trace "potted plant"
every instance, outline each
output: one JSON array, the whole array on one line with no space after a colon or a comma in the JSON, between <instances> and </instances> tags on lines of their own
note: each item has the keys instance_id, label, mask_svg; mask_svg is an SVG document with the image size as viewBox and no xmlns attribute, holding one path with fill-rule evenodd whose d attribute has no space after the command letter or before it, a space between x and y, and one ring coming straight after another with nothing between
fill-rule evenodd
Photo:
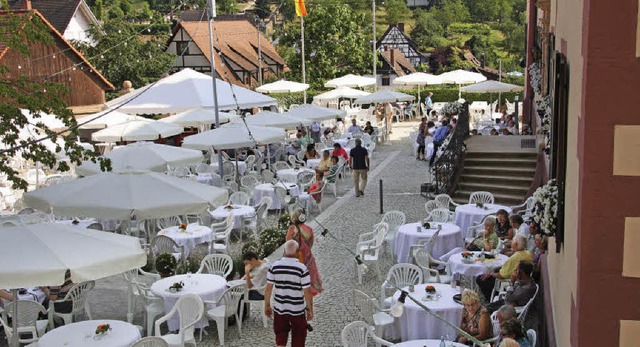
<instances>
[{"instance_id":1,"label":"potted plant","mask_svg":"<svg viewBox=\"0 0 640 347\"><path fill-rule=\"evenodd\" d=\"M168 253L163 253L158 256L155 263L156 269L162 278L167 277L174 275L177 266L177 262L173 255Z\"/></svg>"}]
</instances>

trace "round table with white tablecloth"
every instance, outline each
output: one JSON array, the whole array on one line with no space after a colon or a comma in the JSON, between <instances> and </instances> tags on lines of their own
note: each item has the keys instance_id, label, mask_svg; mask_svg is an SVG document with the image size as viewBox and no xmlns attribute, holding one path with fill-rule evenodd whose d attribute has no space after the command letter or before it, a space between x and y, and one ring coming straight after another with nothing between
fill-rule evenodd
<instances>
[{"instance_id":1,"label":"round table with white tablecloth","mask_svg":"<svg viewBox=\"0 0 640 347\"><path fill-rule=\"evenodd\" d=\"M228 161L232 163L237 166L238 174L240 175L244 175L246 171L246 163L243 161L237 161L237 165L235 160L230 160ZM216 174L218 174L218 166L217 155L216 158L210 165L214 168Z\"/></svg>"},{"instance_id":2,"label":"round table with white tablecloth","mask_svg":"<svg viewBox=\"0 0 640 347\"><path fill-rule=\"evenodd\" d=\"M207 242L212 242L214 238L213 233L211 228L194 223L188 224L185 231L180 230L178 226L173 226L163 229L158 232L158 235L163 235L171 238L179 245L184 247L185 252L185 256L188 256L191 250L192 250L199 244Z\"/></svg>"},{"instance_id":3,"label":"round table with white tablecloth","mask_svg":"<svg viewBox=\"0 0 640 347\"><path fill-rule=\"evenodd\" d=\"M221 220L226 218L230 213L234 213L234 224L233 229L240 229L243 225L243 219L249 218L251 217L256 218L254 207L246 205L232 205L230 209L227 205L221 206L210 212L212 219L217 220Z\"/></svg>"},{"instance_id":4,"label":"round table with white tablecloth","mask_svg":"<svg viewBox=\"0 0 640 347\"><path fill-rule=\"evenodd\" d=\"M398 320L402 341L406 341L420 339L438 339L442 336L449 336L453 338L457 335L456 330L424 310L409 298L407 296L404 307L404 313ZM448 284L431 283L415 285L414 292L409 292L409 295L418 300L432 311L442 317L450 323L456 326L460 324L463 306L457 303L453 300L453 296L459 293L459 287L453 288ZM440 298L433 301L424 300L426 296L425 288L428 285L434 286ZM395 303L401 294L398 290L393 297L393 303ZM404 290L409 291L406 286Z\"/></svg>"},{"instance_id":5,"label":"round table with white tablecloth","mask_svg":"<svg viewBox=\"0 0 640 347\"><path fill-rule=\"evenodd\" d=\"M150 289L153 294L164 299L165 314L170 311L181 296L185 294L193 294L197 295L205 301L215 301L219 300L226 288L227 281L220 276L209 274L194 274L186 274L167 277L153 283ZM174 331L179 329L179 319L177 313L167 321L169 330ZM176 282L182 282L184 286L180 292L173 292L168 289ZM205 316L201 321L196 324L196 328L202 328L208 326L208 322Z\"/></svg>"},{"instance_id":6,"label":"round table with white tablecloth","mask_svg":"<svg viewBox=\"0 0 640 347\"><path fill-rule=\"evenodd\" d=\"M413 340L399 343L392 346L394 347L440 347L440 339L422 339L420 340ZM445 341L445 347L466 347L466 345L460 343L449 341ZM455 338L455 336L450 336L450 338Z\"/></svg>"},{"instance_id":7,"label":"round table with white tablecloth","mask_svg":"<svg viewBox=\"0 0 640 347\"><path fill-rule=\"evenodd\" d=\"M141 338L140 332L137 327L127 322L114 320L88 320L65 325L59 327L55 329L51 330L41 337L37 343L37 347L58 347L62 346L69 347L129 347ZM96 328L101 324L108 324L111 330L104 334L100 335L95 334Z\"/></svg>"},{"instance_id":8,"label":"round table with white tablecloth","mask_svg":"<svg viewBox=\"0 0 640 347\"><path fill-rule=\"evenodd\" d=\"M399 227L395 237L395 244L394 249L398 263L405 263L409 261L410 250L411 245L418 244L418 240L432 237L435 232L438 225L443 226L434 245L432 254L436 259L455 248L463 246L463 240L460 229L457 225L450 223L430 223L431 229L422 228L422 222L405 224ZM421 227L419 233L417 227Z\"/></svg>"},{"instance_id":9,"label":"round table with white tablecloth","mask_svg":"<svg viewBox=\"0 0 640 347\"><path fill-rule=\"evenodd\" d=\"M339 139L334 139L333 143L338 143L343 147L345 147L349 142L355 140L352 138L341 138Z\"/></svg>"},{"instance_id":10,"label":"round table with white tablecloth","mask_svg":"<svg viewBox=\"0 0 640 347\"><path fill-rule=\"evenodd\" d=\"M278 170L277 172L277 176L279 180L292 183L297 183L297 177L299 173L307 171L309 172L313 172L314 173L316 171L309 169L305 168L301 168L297 170L295 168L293 169L288 169Z\"/></svg>"},{"instance_id":11,"label":"round table with white tablecloth","mask_svg":"<svg viewBox=\"0 0 640 347\"><path fill-rule=\"evenodd\" d=\"M276 193L274 188L274 184L270 183L263 183L265 184L260 184L255 187L253 193L253 201L258 204L263 197L269 197L273 200L270 209L281 209L285 202L280 200ZM298 184L290 183L279 182L277 185L289 191L290 195L294 196L298 196L300 194Z\"/></svg>"},{"instance_id":12,"label":"round table with white tablecloth","mask_svg":"<svg viewBox=\"0 0 640 347\"><path fill-rule=\"evenodd\" d=\"M306 164L306 166L307 168L315 170L319 165L321 161L321 159L307 159Z\"/></svg>"},{"instance_id":13,"label":"round table with white tablecloth","mask_svg":"<svg viewBox=\"0 0 640 347\"><path fill-rule=\"evenodd\" d=\"M484 208L477 207L476 204L464 204L456 207L455 212L455 224L461 228L464 237L472 237L466 235L468 228L474 225L474 223L480 223L485 215L489 215L496 214L498 210L502 209L506 210L510 215L512 211L511 208L506 206L495 204L484 204Z\"/></svg>"},{"instance_id":14,"label":"round table with white tablecloth","mask_svg":"<svg viewBox=\"0 0 640 347\"><path fill-rule=\"evenodd\" d=\"M500 268L508 259L507 255L500 254L496 254L494 259L486 259L482 262L479 258L480 252L467 252L474 254L469 260L473 262L467 262L463 261L462 253L452 255L449 259L449 263L451 274L460 274L460 275L476 277L485 273L492 269Z\"/></svg>"}]
</instances>

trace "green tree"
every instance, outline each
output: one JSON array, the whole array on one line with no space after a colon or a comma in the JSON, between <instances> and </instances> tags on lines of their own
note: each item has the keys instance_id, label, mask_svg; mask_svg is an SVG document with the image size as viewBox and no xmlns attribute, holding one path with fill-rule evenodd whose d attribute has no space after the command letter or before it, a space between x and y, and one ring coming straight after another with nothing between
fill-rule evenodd
<instances>
[{"instance_id":1,"label":"green tree","mask_svg":"<svg viewBox=\"0 0 640 347\"><path fill-rule=\"evenodd\" d=\"M442 0L441 5L435 6L430 9L430 13L432 13L436 21L438 21L443 27L446 30L451 23L460 22L465 22L469 21L470 17L469 9L463 4L461 0Z\"/></svg>"},{"instance_id":2,"label":"green tree","mask_svg":"<svg viewBox=\"0 0 640 347\"><path fill-rule=\"evenodd\" d=\"M511 0L464 0L465 5L467 6L471 15L471 20L478 22L500 21L510 18L512 10Z\"/></svg>"},{"instance_id":3,"label":"green tree","mask_svg":"<svg viewBox=\"0 0 640 347\"><path fill-rule=\"evenodd\" d=\"M444 36L444 29L441 23L437 21L432 13L421 10L417 10L415 16L415 26L411 33L412 38L419 46L420 50L425 50L432 48L440 47L446 44L447 40Z\"/></svg>"},{"instance_id":4,"label":"green tree","mask_svg":"<svg viewBox=\"0 0 640 347\"><path fill-rule=\"evenodd\" d=\"M237 4L235 0L217 0L216 3L217 14L232 14L236 12L236 10Z\"/></svg>"},{"instance_id":5,"label":"green tree","mask_svg":"<svg viewBox=\"0 0 640 347\"><path fill-rule=\"evenodd\" d=\"M305 19L305 56L307 69L307 82L315 88L320 88L326 80L348 73L361 73L370 72L372 56L370 42L364 38L369 36L369 23L366 19L364 14L354 12L348 5L332 4L319 4L310 9L308 15ZM286 24L278 48L279 52L288 63L291 70L291 78L301 81L300 32L300 22Z\"/></svg>"},{"instance_id":6,"label":"green tree","mask_svg":"<svg viewBox=\"0 0 640 347\"><path fill-rule=\"evenodd\" d=\"M74 141L79 134L75 118L63 100L64 95L69 91L64 85L44 79L13 74L8 66L0 65L0 147L0 172L4 173L15 189L27 189L27 183L11 165L13 159L20 157L32 163L38 162L42 166L52 168L57 167L57 171L69 171L68 162L78 164L83 160L96 160L91 152L86 151ZM21 55L26 64L31 58L31 48L54 44L53 37L46 25L37 17L32 14L12 15L1 16L0 25L12 35L1 35L0 42L8 50L14 51ZM58 134L37 119L42 112L53 114L70 129L64 135ZM22 114L21 109L28 109L34 116L34 123L30 123L28 118ZM44 143L43 139L51 140L55 147L54 151L48 150ZM68 161L57 161L56 154L68 157ZM109 161L100 161L104 168L108 168ZM28 128L32 129L30 133L25 131Z\"/></svg>"},{"instance_id":7,"label":"green tree","mask_svg":"<svg viewBox=\"0 0 640 347\"><path fill-rule=\"evenodd\" d=\"M256 14L257 14L259 18L264 19L269 17L271 13L271 9L270 0L256 0L255 2L255 6Z\"/></svg>"},{"instance_id":8,"label":"green tree","mask_svg":"<svg viewBox=\"0 0 640 347\"><path fill-rule=\"evenodd\" d=\"M167 38L166 34L153 36L149 39L142 39L133 25L123 21L106 21L101 32L94 27L91 32L91 37L99 43L94 47L88 46L81 47L89 57L95 57L92 61L94 65L111 82L118 87L126 80L131 81L134 87L138 88L159 78L173 63L175 56L164 51L164 44Z\"/></svg>"},{"instance_id":9,"label":"green tree","mask_svg":"<svg viewBox=\"0 0 640 347\"><path fill-rule=\"evenodd\" d=\"M386 18L387 24L394 25L399 23L404 22L410 17L410 12L406 4L405 0L386 0L385 2Z\"/></svg>"}]
</instances>

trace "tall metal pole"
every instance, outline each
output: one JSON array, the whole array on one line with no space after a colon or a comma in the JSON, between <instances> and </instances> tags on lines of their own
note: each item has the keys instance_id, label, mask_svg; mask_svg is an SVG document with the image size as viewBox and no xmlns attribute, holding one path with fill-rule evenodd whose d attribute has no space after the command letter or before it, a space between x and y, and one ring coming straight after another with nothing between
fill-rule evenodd
<instances>
[{"instance_id":1,"label":"tall metal pole","mask_svg":"<svg viewBox=\"0 0 640 347\"><path fill-rule=\"evenodd\" d=\"M304 25L304 16L300 16L301 22L301 56L302 78L302 83L306 83L306 77L305 56L305 46ZM303 103L306 104L306 98L307 94L305 89L303 92Z\"/></svg>"},{"instance_id":2,"label":"tall metal pole","mask_svg":"<svg viewBox=\"0 0 640 347\"><path fill-rule=\"evenodd\" d=\"M376 83L374 85L374 91L378 90L377 89L377 53L376 26L376 7L375 0L372 0L372 15L373 23L372 22L373 31L373 76Z\"/></svg>"},{"instance_id":3,"label":"tall metal pole","mask_svg":"<svg viewBox=\"0 0 640 347\"><path fill-rule=\"evenodd\" d=\"M257 15L256 18L257 27L258 47L258 70L259 68L257 79L258 77L258 84L261 86L263 83L262 59L261 46L261 35L260 28L261 24L260 19Z\"/></svg>"},{"instance_id":4,"label":"tall metal pole","mask_svg":"<svg viewBox=\"0 0 640 347\"><path fill-rule=\"evenodd\" d=\"M499 82L501 82L502 68L502 62L500 58L499 60ZM498 110L500 110L501 98L501 92L499 92L498 105ZM493 113L493 110L492 111Z\"/></svg>"},{"instance_id":5,"label":"tall metal pole","mask_svg":"<svg viewBox=\"0 0 640 347\"><path fill-rule=\"evenodd\" d=\"M220 127L219 113L219 109L217 95L217 82L216 84L217 75L215 67L215 54L213 36L213 20L215 16L216 12L215 4L215 0L209 0L209 22L208 29L209 33L210 55L212 82L213 101L214 105L215 123L216 128ZM219 150L218 157L218 164L219 174L222 179L223 177L223 159L221 150ZM212 157L214 156L213 147L212 149Z\"/></svg>"}]
</instances>

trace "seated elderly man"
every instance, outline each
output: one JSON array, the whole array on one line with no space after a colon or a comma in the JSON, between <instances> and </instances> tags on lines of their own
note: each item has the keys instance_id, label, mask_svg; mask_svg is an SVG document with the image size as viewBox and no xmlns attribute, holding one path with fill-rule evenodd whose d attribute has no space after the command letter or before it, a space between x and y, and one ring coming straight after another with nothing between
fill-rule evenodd
<instances>
[{"instance_id":1,"label":"seated elderly man","mask_svg":"<svg viewBox=\"0 0 640 347\"><path fill-rule=\"evenodd\" d=\"M514 252L498 271L490 273L486 273L477 277L476 281L485 297L487 302L491 302L491 293L494 287L496 280L500 280L509 279L518 266L521 261L533 263L533 257L531 253L525 249L526 245L526 238L520 234L515 236L512 240L511 248Z\"/></svg>"},{"instance_id":2,"label":"seated elderly man","mask_svg":"<svg viewBox=\"0 0 640 347\"><path fill-rule=\"evenodd\" d=\"M350 133L358 133L362 132L362 128L361 127L357 125L357 121L355 118L351 120L352 124L347 130Z\"/></svg>"},{"instance_id":3,"label":"seated elderly man","mask_svg":"<svg viewBox=\"0 0 640 347\"><path fill-rule=\"evenodd\" d=\"M536 289L536 285L531 276L533 272L533 264L523 261L521 261L516 269L513 273L510 279L510 285L506 292L504 299L497 300L488 305L489 313L493 312L505 304L510 304L514 306L525 306L531 298L535 295Z\"/></svg>"}]
</instances>

